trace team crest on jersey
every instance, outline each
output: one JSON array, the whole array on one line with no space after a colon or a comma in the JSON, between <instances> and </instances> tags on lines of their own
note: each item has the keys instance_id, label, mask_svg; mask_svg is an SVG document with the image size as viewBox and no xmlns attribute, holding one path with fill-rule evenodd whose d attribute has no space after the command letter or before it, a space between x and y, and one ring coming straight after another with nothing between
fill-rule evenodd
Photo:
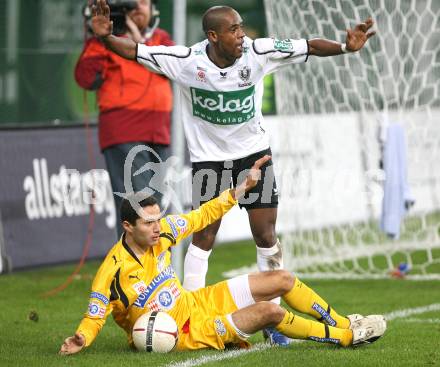
<instances>
[{"instance_id":1,"label":"team crest on jersey","mask_svg":"<svg viewBox=\"0 0 440 367\"><path fill-rule=\"evenodd\" d=\"M102 318L104 317L106 308L105 307L101 307L98 303L92 302L90 302L88 306L88 315L92 317L98 317Z\"/></svg>"},{"instance_id":2,"label":"team crest on jersey","mask_svg":"<svg viewBox=\"0 0 440 367\"><path fill-rule=\"evenodd\" d=\"M238 86L241 87L247 87L253 84L249 81L249 80L251 73L251 69L246 66L244 66L244 68L238 71L239 76L243 83L239 83Z\"/></svg>"},{"instance_id":3,"label":"team crest on jersey","mask_svg":"<svg viewBox=\"0 0 440 367\"><path fill-rule=\"evenodd\" d=\"M157 301L162 309L168 310L172 308L174 306L175 300L171 292L168 288L165 288L159 292L157 297Z\"/></svg>"},{"instance_id":4,"label":"team crest on jersey","mask_svg":"<svg viewBox=\"0 0 440 367\"><path fill-rule=\"evenodd\" d=\"M251 73L251 69L246 66L244 66L243 69L239 70L238 73L240 78L245 82L247 82L249 80Z\"/></svg>"},{"instance_id":5,"label":"team crest on jersey","mask_svg":"<svg viewBox=\"0 0 440 367\"><path fill-rule=\"evenodd\" d=\"M198 71L197 69L196 80L198 81L206 83L207 82L206 77L206 70L202 70L201 68L197 67Z\"/></svg>"},{"instance_id":6,"label":"team crest on jersey","mask_svg":"<svg viewBox=\"0 0 440 367\"><path fill-rule=\"evenodd\" d=\"M171 283L170 287L165 287L159 290L159 291L155 298L151 301L147 303L147 306L150 311L171 310L174 306L178 297L180 296L180 292L179 288L174 284L176 283Z\"/></svg>"},{"instance_id":7,"label":"team crest on jersey","mask_svg":"<svg viewBox=\"0 0 440 367\"><path fill-rule=\"evenodd\" d=\"M226 328L223 322L219 319L216 319L214 320L216 333L220 336L224 336L226 333Z\"/></svg>"}]
</instances>

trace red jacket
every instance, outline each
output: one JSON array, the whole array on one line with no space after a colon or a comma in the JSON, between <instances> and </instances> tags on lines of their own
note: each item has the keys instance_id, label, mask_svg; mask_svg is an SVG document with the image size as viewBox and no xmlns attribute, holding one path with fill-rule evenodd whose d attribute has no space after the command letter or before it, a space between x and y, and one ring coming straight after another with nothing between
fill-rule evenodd
<instances>
[{"instance_id":1,"label":"red jacket","mask_svg":"<svg viewBox=\"0 0 440 367\"><path fill-rule=\"evenodd\" d=\"M127 60L106 49L104 45L96 38L91 38L86 43L75 68L75 79L80 86L89 90L94 90L99 86L97 93L99 108L99 142L102 150L113 145L137 141L168 145L170 141L170 129L172 102L172 91L169 80L165 77L151 72L135 61ZM168 33L158 28L146 43L148 45L174 45Z\"/></svg>"}]
</instances>

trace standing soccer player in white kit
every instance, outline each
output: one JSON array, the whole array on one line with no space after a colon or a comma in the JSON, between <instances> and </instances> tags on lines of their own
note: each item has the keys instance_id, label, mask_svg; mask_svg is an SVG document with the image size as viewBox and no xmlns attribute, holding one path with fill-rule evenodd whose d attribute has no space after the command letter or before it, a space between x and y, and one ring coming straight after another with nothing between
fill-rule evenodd
<instances>
[{"instance_id":1,"label":"standing soccer player in white kit","mask_svg":"<svg viewBox=\"0 0 440 367\"><path fill-rule=\"evenodd\" d=\"M148 46L113 36L108 7L105 0L98 0L92 20L92 29L109 49L125 58L136 60L151 70L165 75L178 85L181 98L181 110L179 114L183 122L193 168L193 205L197 206L217 196L232 183L237 184L256 160L270 153L269 140L264 129L262 111L263 77L286 65L306 62L309 56L333 56L360 50L374 33L369 31L373 24L371 18L347 31L346 43L342 43L321 39L282 40L267 38L252 40L245 36L241 17L238 12L228 6L217 6L206 10L202 22L207 39L191 47L179 46ZM278 197L272 162L268 161L262 169L262 178L258 185L246 195L239 204L247 210L252 233L257 246L257 263L260 271L279 269L283 267L281 248L275 229L277 214ZM194 234L185 259L184 270L184 287L193 290L203 287L208 267L208 260L221 220ZM273 330L268 330L271 341L285 346L290 341ZM322 310L322 318L326 317L330 310Z\"/></svg>"}]
</instances>

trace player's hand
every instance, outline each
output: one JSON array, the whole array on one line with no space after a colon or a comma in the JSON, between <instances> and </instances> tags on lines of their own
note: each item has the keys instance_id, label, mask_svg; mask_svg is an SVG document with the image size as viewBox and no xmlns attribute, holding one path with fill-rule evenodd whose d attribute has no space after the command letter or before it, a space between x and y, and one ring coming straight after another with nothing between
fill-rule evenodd
<instances>
[{"instance_id":1,"label":"player's hand","mask_svg":"<svg viewBox=\"0 0 440 367\"><path fill-rule=\"evenodd\" d=\"M266 155L261 158L257 160L251 168L247 176L245 181L239 184L236 188L231 190L231 195L237 200L247 192L257 185L257 181L261 179L261 167L272 158L270 155Z\"/></svg>"},{"instance_id":2,"label":"player's hand","mask_svg":"<svg viewBox=\"0 0 440 367\"><path fill-rule=\"evenodd\" d=\"M85 337L81 334L77 332L75 335L70 337L66 338L60 349L59 354L64 355L74 354L77 353L83 349L85 345Z\"/></svg>"},{"instance_id":3,"label":"player's hand","mask_svg":"<svg viewBox=\"0 0 440 367\"><path fill-rule=\"evenodd\" d=\"M107 0L97 0L96 5L92 5L92 12L91 27L94 33L98 37L104 37L108 36L112 34L113 27L113 23L110 19L110 9L106 1Z\"/></svg>"},{"instance_id":4,"label":"player's hand","mask_svg":"<svg viewBox=\"0 0 440 367\"><path fill-rule=\"evenodd\" d=\"M372 37L377 32L373 31L368 32L374 24L372 18L368 18L366 21L355 26L354 29L347 29L346 44L346 50L352 52L357 51L361 49L370 37Z\"/></svg>"}]
</instances>

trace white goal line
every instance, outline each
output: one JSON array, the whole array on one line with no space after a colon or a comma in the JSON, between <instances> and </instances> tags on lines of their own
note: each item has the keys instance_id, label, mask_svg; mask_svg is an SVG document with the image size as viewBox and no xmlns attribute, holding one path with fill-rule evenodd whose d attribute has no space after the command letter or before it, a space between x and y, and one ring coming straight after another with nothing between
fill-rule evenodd
<instances>
[{"instance_id":1,"label":"white goal line","mask_svg":"<svg viewBox=\"0 0 440 367\"><path fill-rule=\"evenodd\" d=\"M296 272L292 273L299 278L304 279L334 280L342 279L347 280L363 280L367 279L372 280L378 280L393 279L389 273L377 273L375 274L366 272L361 274L349 273L321 272L308 273ZM239 276L245 274L259 272L256 262L254 264L237 268L223 272L222 276L227 279ZM420 281L435 280L440 280L440 274L413 274L405 275L403 279L410 280Z\"/></svg>"},{"instance_id":2,"label":"white goal line","mask_svg":"<svg viewBox=\"0 0 440 367\"><path fill-rule=\"evenodd\" d=\"M195 358L191 358L187 360L169 364L165 367L198 367L210 362L214 362L236 358L240 356L255 352L263 351L272 347L269 343L257 343L249 349L243 349L217 353L212 355ZM440 303L430 305L393 311L384 315L387 321L391 321L395 319L404 318L413 315L422 314L427 312L440 311ZM302 340L294 340L294 342L302 342Z\"/></svg>"}]
</instances>

